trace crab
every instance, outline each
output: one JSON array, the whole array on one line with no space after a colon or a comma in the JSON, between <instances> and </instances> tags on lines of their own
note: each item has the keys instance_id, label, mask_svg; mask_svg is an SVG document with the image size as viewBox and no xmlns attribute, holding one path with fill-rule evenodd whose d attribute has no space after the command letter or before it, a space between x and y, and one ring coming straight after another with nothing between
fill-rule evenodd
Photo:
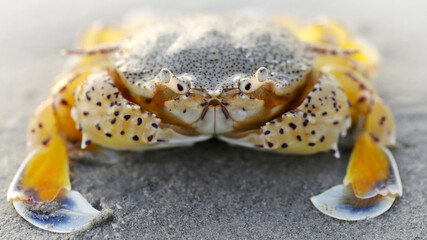
<instances>
[{"instance_id":1,"label":"crab","mask_svg":"<svg viewBox=\"0 0 427 240\"><path fill-rule=\"evenodd\" d=\"M281 16L274 16L266 22L235 14L221 15L210 14L182 16L169 19L153 17L117 26L94 25L88 28L77 48L64 51L73 58L74 65L61 75L47 100L38 107L29 125L28 142L32 152L22 164L11 183L7 196L19 214L33 225L54 232L69 232L82 228L99 214L80 193L71 190L68 165L71 151L90 153L107 149L140 151L161 148L185 146L214 137L234 145L287 154L312 154L329 150L334 157L339 157L338 142L347 132L353 124L355 144L343 183L309 199L321 213L338 219L353 221L375 217L388 210L396 198L402 195L402 187L397 166L392 154L386 147L395 144L395 127L392 113L373 86L379 60L376 50L367 42L353 35L343 24L325 17L308 23ZM79 142L79 148L66 142Z\"/></svg>"}]
</instances>

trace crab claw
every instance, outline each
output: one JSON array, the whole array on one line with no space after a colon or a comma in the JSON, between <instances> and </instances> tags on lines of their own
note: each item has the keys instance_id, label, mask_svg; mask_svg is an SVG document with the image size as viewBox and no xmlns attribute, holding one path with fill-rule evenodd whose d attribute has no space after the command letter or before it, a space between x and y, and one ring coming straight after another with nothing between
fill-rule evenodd
<instances>
[{"instance_id":1,"label":"crab claw","mask_svg":"<svg viewBox=\"0 0 427 240\"><path fill-rule=\"evenodd\" d=\"M396 197L402 196L402 186L398 170L397 165L391 152L384 147L374 145L368 136L362 135L357 144L352 154L346 176L344 180L344 184L335 186L319 195L310 198L315 207L323 213L334 218L351 221L361 220L378 216L388 210L392 205Z\"/></svg>"},{"instance_id":2,"label":"crab claw","mask_svg":"<svg viewBox=\"0 0 427 240\"><path fill-rule=\"evenodd\" d=\"M359 191L354 191L355 197L362 199L368 199L373 198L380 195L383 196L402 196L403 190L401 181L397 165L393 156L391 152L387 148L383 147L380 152L383 157L387 159L388 165L388 170L386 175L384 179L377 179L374 183L369 189L365 191L360 191L365 187L358 187ZM351 184L355 184L357 178L352 175L358 175L351 172L347 174L344 180L344 185L348 186Z\"/></svg>"},{"instance_id":3,"label":"crab claw","mask_svg":"<svg viewBox=\"0 0 427 240\"><path fill-rule=\"evenodd\" d=\"M91 218L99 213L96 209L92 208L82 195L75 191L71 191L69 176L68 160L64 141L58 135L52 135L43 147L36 148L27 158L23 163L16 174L8 190L7 199L12 202L17 212L25 219L32 224L38 227L49 231L56 232L65 233L77 230L89 223Z\"/></svg>"},{"instance_id":4,"label":"crab claw","mask_svg":"<svg viewBox=\"0 0 427 240\"><path fill-rule=\"evenodd\" d=\"M17 212L26 220L35 226L39 228L53 232L62 233L68 233L80 229L90 222L90 221L94 216L98 215L99 211L93 208L79 192L75 191L70 191L62 200L58 209L48 213L43 211L30 209L25 201L14 200L13 204Z\"/></svg>"}]
</instances>

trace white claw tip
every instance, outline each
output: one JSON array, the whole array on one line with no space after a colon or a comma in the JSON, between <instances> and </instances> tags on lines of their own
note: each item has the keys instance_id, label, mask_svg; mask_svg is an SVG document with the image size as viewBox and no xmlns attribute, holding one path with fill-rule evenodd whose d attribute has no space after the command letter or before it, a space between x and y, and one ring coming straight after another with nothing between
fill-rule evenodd
<instances>
[{"instance_id":1,"label":"white claw tip","mask_svg":"<svg viewBox=\"0 0 427 240\"><path fill-rule=\"evenodd\" d=\"M384 196L380 196L370 199L359 199L354 196L351 187L346 187L343 185L337 185L318 195L310 198L315 207L324 214L337 219L349 221L355 221L373 218L382 214L388 210L392 205L396 197Z\"/></svg>"},{"instance_id":2,"label":"white claw tip","mask_svg":"<svg viewBox=\"0 0 427 240\"><path fill-rule=\"evenodd\" d=\"M24 201L13 200L13 204L17 212L26 220L35 226L48 231L60 233L69 233L80 229L90 222L92 218L98 215L99 211L93 208L81 194L75 191L70 191L65 197L61 204L60 208L50 213L35 212L28 209Z\"/></svg>"}]
</instances>

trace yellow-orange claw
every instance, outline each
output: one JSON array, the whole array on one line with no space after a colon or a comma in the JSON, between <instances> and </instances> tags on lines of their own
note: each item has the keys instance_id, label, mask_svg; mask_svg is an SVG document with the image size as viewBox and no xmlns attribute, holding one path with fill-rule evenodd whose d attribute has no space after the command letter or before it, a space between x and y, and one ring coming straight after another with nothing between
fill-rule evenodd
<instances>
[{"instance_id":1,"label":"yellow-orange claw","mask_svg":"<svg viewBox=\"0 0 427 240\"><path fill-rule=\"evenodd\" d=\"M83 227L91 221L99 212L88 203L85 198L75 191L71 191L69 176L68 160L64 140L58 135L52 135L48 142L38 148L28 156L19 169L14 178L8 190L7 199L12 202L17 212L26 220L39 228L54 232L65 233L74 231Z\"/></svg>"},{"instance_id":2,"label":"yellow-orange claw","mask_svg":"<svg viewBox=\"0 0 427 240\"><path fill-rule=\"evenodd\" d=\"M389 150L374 142L366 131L358 140L352 153L346 176L344 180L344 186L352 186L355 196L362 199L372 198L379 195L396 197L402 195L402 186L397 166L393 156Z\"/></svg>"},{"instance_id":3,"label":"yellow-orange claw","mask_svg":"<svg viewBox=\"0 0 427 240\"><path fill-rule=\"evenodd\" d=\"M37 149L27 157L16 174L13 181L10 185L7 198L10 200L31 201L31 203L35 203L50 202L59 198L68 192L71 188L69 177L68 161L65 144L63 140L58 135L54 135L49 140L44 147L41 147Z\"/></svg>"},{"instance_id":4,"label":"yellow-orange claw","mask_svg":"<svg viewBox=\"0 0 427 240\"><path fill-rule=\"evenodd\" d=\"M375 144L366 131L358 140L352 154L345 179L343 184L335 186L320 194L311 198L312 202L317 209L323 213L334 218L350 221L356 221L379 216L390 208L397 197L402 195L402 186L397 166L393 157L390 151L380 145Z\"/></svg>"}]
</instances>

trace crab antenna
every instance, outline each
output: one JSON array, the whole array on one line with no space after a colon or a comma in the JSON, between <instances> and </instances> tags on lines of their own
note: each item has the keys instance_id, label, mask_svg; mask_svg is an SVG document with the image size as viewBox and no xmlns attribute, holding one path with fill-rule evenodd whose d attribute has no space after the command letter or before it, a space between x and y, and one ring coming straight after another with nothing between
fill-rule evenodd
<instances>
[{"instance_id":1,"label":"crab antenna","mask_svg":"<svg viewBox=\"0 0 427 240\"><path fill-rule=\"evenodd\" d=\"M360 52L359 51L358 49L344 49L339 47L316 43L308 43L306 49L307 50L311 52L323 55L330 55L345 56L352 55Z\"/></svg>"},{"instance_id":2,"label":"crab antenna","mask_svg":"<svg viewBox=\"0 0 427 240\"><path fill-rule=\"evenodd\" d=\"M108 54L119 50L119 47L117 46L104 46L102 47L87 49L66 49L61 51L61 54L66 55L89 55Z\"/></svg>"}]
</instances>

